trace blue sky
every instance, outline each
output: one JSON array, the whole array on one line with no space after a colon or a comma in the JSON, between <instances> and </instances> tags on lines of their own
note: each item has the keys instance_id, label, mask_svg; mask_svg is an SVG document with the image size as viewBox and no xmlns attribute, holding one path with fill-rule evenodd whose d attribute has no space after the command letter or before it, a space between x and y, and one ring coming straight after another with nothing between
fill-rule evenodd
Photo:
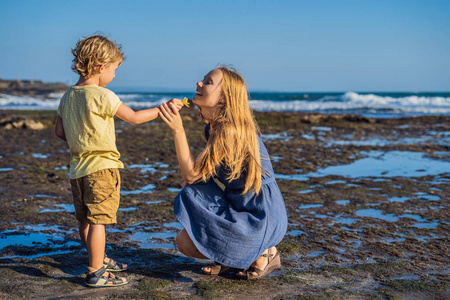
<instances>
[{"instance_id":1,"label":"blue sky","mask_svg":"<svg viewBox=\"0 0 450 300\"><path fill-rule=\"evenodd\" d=\"M372 0L244 1L183 1L179 0L143 1L138 0L124 1L40 1L0 0L0 79L41 79L48 82L59 81L74 85L78 76L70 70L72 56L70 50L81 36L102 33L122 44L127 59L118 70L110 88L132 88L150 91L163 90L193 90L197 81L219 64L232 65L244 75L251 91L450 91L450 1L442 0Z\"/></svg>"}]
</instances>

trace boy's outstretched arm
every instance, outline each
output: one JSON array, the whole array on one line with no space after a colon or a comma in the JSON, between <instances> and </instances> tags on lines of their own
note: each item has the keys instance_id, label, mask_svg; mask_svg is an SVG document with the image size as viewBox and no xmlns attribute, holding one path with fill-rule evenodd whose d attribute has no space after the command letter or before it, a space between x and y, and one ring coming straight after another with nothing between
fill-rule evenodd
<instances>
[{"instance_id":1,"label":"boy's outstretched arm","mask_svg":"<svg viewBox=\"0 0 450 300\"><path fill-rule=\"evenodd\" d=\"M116 112L116 116L125 121L132 124L139 124L153 120L158 117L159 109L158 107L143 110L135 111L127 106L123 104L121 104ZM172 101L179 111L183 105L181 100L177 99L170 100Z\"/></svg>"},{"instance_id":2,"label":"boy's outstretched arm","mask_svg":"<svg viewBox=\"0 0 450 300\"><path fill-rule=\"evenodd\" d=\"M64 129L63 125L63 121L61 117L57 116L55 127L55 133L57 136L67 142Z\"/></svg>"},{"instance_id":3,"label":"boy's outstretched arm","mask_svg":"<svg viewBox=\"0 0 450 300\"><path fill-rule=\"evenodd\" d=\"M158 116L159 109L156 107L154 108L137 111L135 111L127 106L123 104L121 104L118 109L116 113L116 116L125 121L132 124L139 124L150 121L154 119Z\"/></svg>"}]
</instances>

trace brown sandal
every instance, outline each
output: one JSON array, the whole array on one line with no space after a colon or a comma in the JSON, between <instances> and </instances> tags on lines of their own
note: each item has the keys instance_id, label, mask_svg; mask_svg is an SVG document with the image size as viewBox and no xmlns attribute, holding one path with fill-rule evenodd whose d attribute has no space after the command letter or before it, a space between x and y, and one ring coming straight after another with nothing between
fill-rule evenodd
<instances>
[{"instance_id":1,"label":"brown sandal","mask_svg":"<svg viewBox=\"0 0 450 300\"><path fill-rule=\"evenodd\" d=\"M252 280L261 278L278 269L281 269L281 260L279 255L277 252L276 254L270 253L270 248L268 252L268 254L264 254L260 256L263 257L267 257L268 259L268 263L264 269L260 269L252 266L236 275L240 278L248 280ZM257 272L257 275L252 274Z\"/></svg>"},{"instance_id":2,"label":"brown sandal","mask_svg":"<svg viewBox=\"0 0 450 300\"><path fill-rule=\"evenodd\" d=\"M202 268L202 270L203 274L208 275L228 275L232 273L236 273L240 271L242 271L242 269L239 269L231 267L225 266L219 263L215 263L214 265L209 265L210 271L205 271L205 268Z\"/></svg>"}]
</instances>

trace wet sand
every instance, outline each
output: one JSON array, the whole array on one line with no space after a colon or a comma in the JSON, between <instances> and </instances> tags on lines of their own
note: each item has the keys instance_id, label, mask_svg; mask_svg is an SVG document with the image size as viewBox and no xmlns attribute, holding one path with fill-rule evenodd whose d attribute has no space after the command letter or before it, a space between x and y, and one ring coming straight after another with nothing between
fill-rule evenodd
<instances>
[{"instance_id":1,"label":"wet sand","mask_svg":"<svg viewBox=\"0 0 450 300\"><path fill-rule=\"evenodd\" d=\"M132 284L112 289L92 289L84 286L87 256L77 235L67 175L69 158L68 146L53 134L55 112L31 111L0 111L0 119L10 115L25 116L44 125L42 130L0 127L0 265L0 299L64 299L73 298L170 299L174 298L263 299L450 299L448 253L450 181L450 117L426 117L399 119L370 119L353 115L337 116L295 113L257 113L256 117L272 160L278 183L286 202L289 220L288 234L278 246L284 268L261 280L250 282L221 277L213 277L200 274L200 268L210 262L187 258L176 250L174 239L180 226L173 214L172 203L182 181L170 131L161 120L135 126L116 120L117 144L126 168L122 172L122 196L117 225L107 228L107 253L111 257L129 264L129 270L122 273ZM182 111L189 142L195 156L205 144L195 108Z\"/></svg>"}]
</instances>

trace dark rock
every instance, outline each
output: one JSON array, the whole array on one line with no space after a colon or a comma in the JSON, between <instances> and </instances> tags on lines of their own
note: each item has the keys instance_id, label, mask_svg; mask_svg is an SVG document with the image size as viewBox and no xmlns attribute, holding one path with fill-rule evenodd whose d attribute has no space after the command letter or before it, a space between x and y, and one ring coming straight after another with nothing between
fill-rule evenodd
<instances>
[{"instance_id":1,"label":"dark rock","mask_svg":"<svg viewBox=\"0 0 450 300\"><path fill-rule=\"evenodd\" d=\"M63 93L69 88L66 84L62 83L47 83L43 81L39 80L4 80L0 79L0 93L6 94L19 95L28 95L32 96L39 95L46 95L52 93Z\"/></svg>"},{"instance_id":2,"label":"dark rock","mask_svg":"<svg viewBox=\"0 0 450 300\"><path fill-rule=\"evenodd\" d=\"M22 128L24 129L41 130L45 128L45 127L42 122L36 121L34 120L24 116L10 116L0 119L0 126L4 127L6 129Z\"/></svg>"}]
</instances>

